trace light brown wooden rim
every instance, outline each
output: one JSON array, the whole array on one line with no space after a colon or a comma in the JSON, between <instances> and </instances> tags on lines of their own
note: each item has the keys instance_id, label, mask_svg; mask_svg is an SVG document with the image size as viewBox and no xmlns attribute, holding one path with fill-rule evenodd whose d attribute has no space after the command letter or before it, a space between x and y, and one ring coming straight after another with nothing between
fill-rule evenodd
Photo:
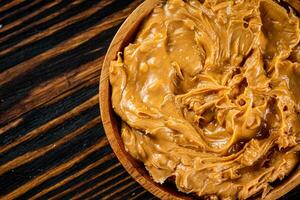
<instances>
[{"instance_id":1,"label":"light brown wooden rim","mask_svg":"<svg viewBox=\"0 0 300 200\"><path fill-rule=\"evenodd\" d=\"M111 96L109 78L109 68L110 62L116 58L117 52L121 51L131 40L143 19L150 14L154 7L156 5L162 2L164 0L146 0L138 7L133 11L131 15L127 18L118 31L112 41L105 57L101 73L99 91L100 89L99 101L100 105L101 117L104 129L109 142L115 154L123 166L134 179L146 189L156 196L162 199L192 199L191 195L184 194L166 186L155 183L148 174L143 165L132 158L125 150L118 128L118 124L116 120L116 117L112 108L110 98ZM298 167L290 178L274 189L268 195L265 199L276 199L282 196L300 184L300 168Z\"/></svg>"}]
</instances>

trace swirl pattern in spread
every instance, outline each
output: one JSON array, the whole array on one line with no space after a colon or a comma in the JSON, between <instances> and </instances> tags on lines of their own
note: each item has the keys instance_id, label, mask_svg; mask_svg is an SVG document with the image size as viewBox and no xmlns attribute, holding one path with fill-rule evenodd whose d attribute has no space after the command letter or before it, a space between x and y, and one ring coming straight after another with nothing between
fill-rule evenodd
<instances>
[{"instance_id":1,"label":"swirl pattern in spread","mask_svg":"<svg viewBox=\"0 0 300 200\"><path fill-rule=\"evenodd\" d=\"M110 81L112 88L112 104L115 111L123 120L121 131L126 150L136 159L142 161L155 182L162 183L168 179L174 181L179 190L186 193L194 193L200 196L217 197L224 199L245 199L260 192L263 197L272 189L272 182L284 179L298 163L300 124L300 38L299 19L292 10L288 12L272 0L238 0L234 1L210 0L203 2L196 0L170 0L154 8L152 13L143 23L133 43L127 46L110 65Z\"/></svg>"}]
</instances>

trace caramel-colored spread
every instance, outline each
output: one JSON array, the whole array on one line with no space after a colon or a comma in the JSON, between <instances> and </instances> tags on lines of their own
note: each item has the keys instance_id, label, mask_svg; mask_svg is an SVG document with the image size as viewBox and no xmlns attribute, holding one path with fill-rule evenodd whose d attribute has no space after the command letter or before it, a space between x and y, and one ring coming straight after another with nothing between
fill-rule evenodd
<instances>
[{"instance_id":1,"label":"caramel-colored spread","mask_svg":"<svg viewBox=\"0 0 300 200\"><path fill-rule=\"evenodd\" d=\"M210 198L231 199L245 199L254 195L266 195L272 190L274 181L283 179L295 168L299 161L300 113L300 38L299 19L292 9L287 10L271 0L209 0L202 2L195 0L169 0L156 7L150 16L145 19L133 43L128 45L110 65L110 80L112 88L112 104L115 111L123 120L121 131L126 150L136 159L142 161L155 182L163 183L167 180L173 180L180 191Z\"/></svg>"}]
</instances>

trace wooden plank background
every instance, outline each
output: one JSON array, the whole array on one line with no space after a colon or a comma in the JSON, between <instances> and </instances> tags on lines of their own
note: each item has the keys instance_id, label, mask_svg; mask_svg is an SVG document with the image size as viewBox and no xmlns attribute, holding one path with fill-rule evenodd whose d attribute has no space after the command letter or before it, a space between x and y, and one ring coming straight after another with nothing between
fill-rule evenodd
<instances>
[{"instance_id":1,"label":"wooden plank background","mask_svg":"<svg viewBox=\"0 0 300 200\"><path fill-rule=\"evenodd\" d=\"M0 0L0 199L156 199L153 195L146 191L130 177L120 164L110 148L104 133L99 112L98 99L98 88L100 71L105 53L112 38L123 21L143 0ZM296 199L299 194L299 187L282 199Z\"/></svg>"}]
</instances>

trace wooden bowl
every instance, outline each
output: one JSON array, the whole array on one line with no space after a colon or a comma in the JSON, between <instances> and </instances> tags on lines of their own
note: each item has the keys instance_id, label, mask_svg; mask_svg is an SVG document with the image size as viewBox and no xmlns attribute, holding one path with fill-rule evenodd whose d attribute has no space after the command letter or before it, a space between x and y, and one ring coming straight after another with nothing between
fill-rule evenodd
<instances>
[{"instance_id":1,"label":"wooden bowl","mask_svg":"<svg viewBox=\"0 0 300 200\"><path fill-rule=\"evenodd\" d=\"M193 199L193 196L179 192L175 186L169 182L162 185L154 182L142 163L131 157L125 150L123 142L121 138L119 128L120 120L113 111L111 104L111 90L109 80L109 70L110 62L116 59L117 52L122 51L134 38L143 19L149 15L155 6L162 2L162 0L146 0L138 7L134 11L125 21L116 34L111 43L104 60L100 80L100 108L102 121L107 138L115 154L123 166L134 179L146 189L159 198L164 199ZM279 184L278 186L269 193L266 199L277 199L285 194L300 184L300 169L298 166L288 179Z\"/></svg>"}]
</instances>

